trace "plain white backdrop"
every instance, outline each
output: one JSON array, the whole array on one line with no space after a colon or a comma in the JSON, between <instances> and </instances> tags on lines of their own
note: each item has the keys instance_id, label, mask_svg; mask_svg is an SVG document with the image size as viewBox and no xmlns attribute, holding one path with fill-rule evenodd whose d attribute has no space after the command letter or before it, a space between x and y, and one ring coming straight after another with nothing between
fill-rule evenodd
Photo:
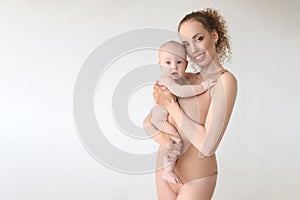
<instances>
[{"instance_id":1,"label":"plain white backdrop","mask_svg":"<svg viewBox=\"0 0 300 200\"><path fill-rule=\"evenodd\" d=\"M232 62L224 66L238 78L239 89L237 100L231 120L217 153L219 165L219 175L214 200L291 200L300 198L298 181L300 177L299 140L300 103L299 84L299 46L300 25L299 16L300 2L295 0L281 1L277 0L229 1L208 0L164 1L113 0L109 1L37 1L33 0L15 1L0 1L0 125L0 199L11 200L91 200L106 199L151 200L156 199L154 174L136 175L120 173L103 166L90 155L80 142L73 119L73 92L76 78L83 63L94 49L114 35L140 28L152 27L176 31L179 20L187 13L207 7L217 8L227 21L232 42L233 56ZM151 87L146 87L135 93L129 105L130 115L135 124L140 124L152 104ZM140 147L137 140L135 143L125 142L116 135L111 141L121 148L130 152ZM152 152L158 146L150 139L145 146ZM102 112L101 116L111 117L111 112ZM145 107L138 103L143 100ZM117 128L111 123L112 130ZM96 101L101 104L101 97Z\"/></svg>"}]
</instances>

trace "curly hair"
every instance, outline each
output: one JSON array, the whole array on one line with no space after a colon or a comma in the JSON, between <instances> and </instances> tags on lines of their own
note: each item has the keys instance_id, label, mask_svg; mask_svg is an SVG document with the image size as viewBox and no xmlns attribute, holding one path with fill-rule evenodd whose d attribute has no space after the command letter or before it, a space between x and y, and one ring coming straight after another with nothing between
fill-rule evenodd
<instances>
[{"instance_id":1,"label":"curly hair","mask_svg":"<svg viewBox=\"0 0 300 200\"><path fill-rule=\"evenodd\" d=\"M216 52L220 62L223 63L230 60L232 52L231 54L230 38L227 32L228 32L226 23L222 16L220 15L218 11L211 8L206 8L206 9L194 12L192 12L186 15L180 22L178 26L178 33L180 30L180 28L183 23L190 20L194 20L200 22L205 28L208 32L212 32L212 30L216 30L218 34L218 40L216 44Z\"/></svg>"}]
</instances>

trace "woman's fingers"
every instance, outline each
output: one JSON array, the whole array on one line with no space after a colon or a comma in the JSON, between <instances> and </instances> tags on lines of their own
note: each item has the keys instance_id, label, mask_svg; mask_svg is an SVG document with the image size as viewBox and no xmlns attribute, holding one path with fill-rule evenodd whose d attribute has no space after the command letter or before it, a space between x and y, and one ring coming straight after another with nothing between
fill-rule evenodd
<instances>
[{"instance_id":1,"label":"woman's fingers","mask_svg":"<svg viewBox=\"0 0 300 200\"><path fill-rule=\"evenodd\" d=\"M157 83L157 80L153 87L153 94L152 92L154 102L157 103L158 103L159 98L157 88L158 81Z\"/></svg>"},{"instance_id":2,"label":"woman's fingers","mask_svg":"<svg viewBox=\"0 0 300 200\"><path fill-rule=\"evenodd\" d=\"M165 91L166 89L167 91L167 87L164 85L160 85L157 81L154 85L153 90L158 91L156 92L161 93Z\"/></svg>"},{"instance_id":3,"label":"woman's fingers","mask_svg":"<svg viewBox=\"0 0 300 200\"><path fill-rule=\"evenodd\" d=\"M158 104L164 107L166 107L171 103L175 101L175 98L173 94L164 86L158 84L158 82L156 82L153 87L153 98L156 104Z\"/></svg>"},{"instance_id":4,"label":"woman's fingers","mask_svg":"<svg viewBox=\"0 0 300 200\"><path fill-rule=\"evenodd\" d=\"M153 90L153 94L152 92L154 102L157 103L159 99L159 97L157 91Z\"/></svg>"},{"instance_id":5,"label":"woman's fingers","mask_svg":"<svg viewBox=\"0 0 300 200\"><path fill-rule=\"evenodd\" d=\"M153 94L152 92L154 102L157 103L158 103L159 99L159 91L158 90L160 89L157 80L153 87Z\"/></svg>"},{"instance_id":6,"label":"woman's fingers","mask_svg":"<svg viewBox=\"0 0 300 200\"><path fill-rule=\"evenodd\" d=\"M162 91L162 90L159 84L157 82L154 86L153 90L154 88L154 92L155 91L159 93Z\"/></svg>"}]
</instances>

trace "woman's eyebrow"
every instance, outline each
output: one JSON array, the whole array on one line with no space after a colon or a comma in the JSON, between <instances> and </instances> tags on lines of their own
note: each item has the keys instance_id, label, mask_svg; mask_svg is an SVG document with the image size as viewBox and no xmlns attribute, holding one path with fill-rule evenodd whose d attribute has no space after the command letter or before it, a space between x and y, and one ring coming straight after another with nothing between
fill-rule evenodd
<instances>
[{"instance_id":1,"label":"woman's eyebrow","mask_svg":"<svg viewBox=\"0 0 300 200\"><path fill-rule=\"evenodd\" d=\"M194 38L197 37L199 35L204 35L204 34L200 32L196 34L192 37L192 39L196 39ZM182 43L187 42L189 41L183 40L181 40Z\"/></svg>"},{"instance_id":2,"label":"woman's eyebrow","mask_svg":"<svg viewBox=\"0 0 300 200\"><path fill-rule=\"evenodd\" d=\"M192 39L196 39L194 38L198 36L198 35L202 35L204 34L200 32L196 34L192 37Z\"/></svg>"}]
</instances>

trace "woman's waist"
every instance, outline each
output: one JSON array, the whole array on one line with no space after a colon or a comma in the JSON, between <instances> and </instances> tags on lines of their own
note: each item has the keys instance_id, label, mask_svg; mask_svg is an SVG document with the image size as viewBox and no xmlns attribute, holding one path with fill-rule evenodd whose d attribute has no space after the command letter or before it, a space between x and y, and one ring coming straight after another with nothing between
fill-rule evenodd
<instances>
[{"instance_id":1,"label":"woman's waist","mask_svg":"<svg viewBox=\"0 0 300 200\"><path fill-rule=\"evenodd\" d=\"M204 177L208 176L214 173L218 170L216 157L214 153L211 157L205 157L200 159L198 153L198 151L196 155L185 154L188 152L186 152L183 156L178 159L174 169L176 174L180 175L179 176L184 182Z\"/></svg>"}]
</instances>

